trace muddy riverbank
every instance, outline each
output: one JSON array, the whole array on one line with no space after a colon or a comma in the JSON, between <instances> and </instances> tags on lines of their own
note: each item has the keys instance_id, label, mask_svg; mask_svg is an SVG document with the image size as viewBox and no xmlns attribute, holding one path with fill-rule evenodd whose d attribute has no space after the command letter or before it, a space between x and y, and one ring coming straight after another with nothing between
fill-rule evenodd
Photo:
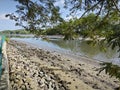
<instances>
[{"instance_id":1,"label":"muddy riverbank","mask_svg":"<svg viewBox=\"0 0 120 90\"><path fill-rule=\"evenodd\" d=\"M103 72L98 76L96 74L98 73L97 69L101 66L90 62L92 61L84 60L83 59L83 58L78 58L80 60L73 60L77 58L73 58L54 52L55 53L52 53L49 51L30 46L24 43L19 42L12 40L7 44L7 54L9 62L9 69L11 90L113 90L118 87L118 80L114 79L116 78L111 78ZM84 59L88 59L86 58L84 58Z\"/></svg>"}]
</instances>

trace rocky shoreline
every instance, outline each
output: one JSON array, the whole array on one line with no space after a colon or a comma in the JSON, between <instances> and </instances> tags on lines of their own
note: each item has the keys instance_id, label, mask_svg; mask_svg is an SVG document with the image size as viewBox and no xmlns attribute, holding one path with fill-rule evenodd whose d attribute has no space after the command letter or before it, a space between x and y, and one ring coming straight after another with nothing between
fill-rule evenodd
<instances>
[{"instance_id":1,"label":"rocky shoreline","mask_svg":"<svg viewBox=\"0 0 120 90\"><path fill-rule=\"evenodd\" d=\"M119 86L118 84L119 84L118 80L114 78L111 78L103 72L98 76L97 75L99 66L97 67L96 65L87 63L82 61L83 62L76 60L76 61L71 59L71 58L64 57L64 55L62 55L55 53L54 54L49 51L46 51L38 48L32 47L24 43L19 42L12 40L7 44L7 53L9 64L9 68L10 82L11 90L113 90Z\"/></svg>"}]
</instances>

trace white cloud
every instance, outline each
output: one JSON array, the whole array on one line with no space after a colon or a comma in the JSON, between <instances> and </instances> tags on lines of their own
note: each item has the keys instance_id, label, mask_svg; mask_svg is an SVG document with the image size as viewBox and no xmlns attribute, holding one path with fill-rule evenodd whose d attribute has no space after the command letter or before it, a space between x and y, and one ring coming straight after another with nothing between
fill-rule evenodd
<instances>
[{"instance_id":1,"label":"white cloud","mask_svg":"<svg viewBox=\"0 0 120 90\"><path fill-rule=\"evenodd\" d=\"M65 17L65 20L68 21L73 18L72 16L69 16Z\"/></svg>"},{"instance_id":2,"label":"white cloud","mask_svg":"<svg viewBox=\"0 0 120 90\"><path fill-rule=\"evenodd\" d=\"M120 8L120 2L118 2L118 8Z\"/></svg>"},{"instance_id":3,"label":"white cloud","mask_svg":"<svg viewBox=\"0 0 120 90\"><path fill-rule=\"evenodd\" d=\"M64 4L65 0L60 0L60 3L63 4Z\"/></svg>"},{"instance_id":4,"label":"white cloud","mask_svg":"<svg viewBox=\"0 0 120 90\"><path fill-rule=\"evenodd\" d=\"M62 5L63 7L65 0L60 0L56 2L55 5L57 6L61 6Z\"/></svg>"},{"instance_id":5,"label":"white cloud","mask_svg":"<svg viewBox=\"0 0 120 90\"><path fill-rule=\"evenodd\" d=\"M0 20L7 20L10 19L4 16L7 14L0 14Z\"/></svg>"}]
</instances>

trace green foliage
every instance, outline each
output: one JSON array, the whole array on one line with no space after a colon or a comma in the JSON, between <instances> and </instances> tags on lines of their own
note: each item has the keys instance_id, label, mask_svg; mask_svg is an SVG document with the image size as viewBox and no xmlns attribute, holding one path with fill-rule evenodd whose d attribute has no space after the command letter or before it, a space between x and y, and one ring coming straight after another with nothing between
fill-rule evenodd
<instances>
[{"instance_id":1,"label":"green foliage","mask_svg":"<svg viewBox=\"0 0 120 90\"><path fill-rule=\"evenodd\" d=\"M112 34L107 38L108 46L109 46L113 49L117 47L118 49L119 54L120 52L120 30L118 30ZM120 58L120 55L119 56Z\"/></svg>"},{"instance_id":2,"label":"green foliage","mask_svg":"<svg viewBox=\"0 0 120 90\"><path fill-rule=\"evenodd\" d=\"M21 30L23 29L19 30L9 30L1 31L0 34L30 34L30 32L25 30Z\"/></svg>"},{"instance_id":3,"label":"green foliage","mask_svg":"<svg viewBox=\"0 0 120 90\"><path fill-rule=\"evenodd\" d=\"M56 1L57 0L41 0L37 1L31 0L14 0L20 3L19 4L19 5L16 6L17 9L14 15L13 13L11 14L7 14L6 17L8 17L13 20L16 21L16 25L22 26L24 28L29 31L33 33L37 33L36 32L41 30L42 29L47 27L54 23L54 24L58 23L63 20L60 16L59 9L59 7L54 5Z\"/></svg>"},{"instance_id":4,"label":"green foliage","mask_svg":"<svg viewBox=\"0 0 120 90\"><path fill-rule=\"evenodd\" d=\"M6 42L9 42L10 40L7 36L5 39Z\"/></svg>"},{"instance_id":5,"label":"green foliage","mask_svg":"<svg viewBox=\"0 0 120 90\"><path fill-rule=\"evenodd\" d=\"M16 10L15 14L7 14L6 16L10 18L11 19L16 21L16 25L22 26L23 27L29 31L35 34L37 34L39 30L41 32L40 30L45 29L49 26L50 27L58 24L63 21L64 21L60 13L61 6L55 4L60 0L40 0L36 2L33 0L14 0L20 3L16 6L17 10ZM83 15L80 17L82 17L92 12L95 14L96 18L93 19L94 15L92 15L86 19L83 20L84 26L81 28L85 28L86 31L86 27L88 31L84 33L84 34L89 33L89 30L91 30L92 29L96 26L98 28L102 27L100 26L106 23L104 22L106 19L107 18L114 17L114 19L118 19L114 16L120 15L119 14L120 11L118 6L119 0L65 0L64 5L65 3L65 8L67 8L71 11L69 13L65 12L69 15L71 15L75 16L77 12L84 11ZM73 28L74 24L70 24L69 28L74 30L74 28L77 29L82 27L77 26ZM101 16L103 17L101 21L98 25L94 25L98 23L95 23L96 22L99 18L99 16ZM67 32L65 33L66 37L73 37ZM91 24L92 21L94 23L93 25L88 25L89 24ZM89 29L88 28L88 27L91 28L91 29ZM87 24L87 26L85 26L86 24ZM90 31L92 32L94 30ZM88 22L89 20L90 22ZM70 31L72 30L68 30ZM95 31L94 33L96 33ZM74 33L73 35L75 35Z\"/></svg>"},{"instance_id":6,"label":"green foliage","mask_svg":"<svg viewBox=\"0 0 120 90\"><path fill-rule=\"evenodd\" d=\"M113 76L119 79L120 81L120 67L118 65L114 65L114 64L108 62L105 62L100 64L102 67L101 66L99 73L104 70L105 70L105 73L110 75L112 78Z\"/></svg>"},{"instance_id":7,"label":"green foliage","mask_svg":"<svg viewBox=\"0 0 120 90\"><path fill-rule=\"evenodd\" d=\"M75 39L77 36L76 30L75 27L74 23L75 25L74 20L70 20L69 22L64 22L59 26L62 30L64 37L65 35L64 39L66 40L70 39L71 40Z\"/></svg>"},{"instance_id":8,"label":"green foliage","mask_svg":"<svg viewBox=\"0 0 120 90\"><path fill-rule=\"evenodd\" d=\"M77 30L75 28L75 21L73 20L69 20L71 21L65 21L61 23L60 24L53 27L54 28L50 28L42 31L45 32L42 34L53 35L64 35L65 36L64 39L66 40L70 39L71 40L75 39L78 35Z\"/></svg>"},{"instance_id":9,"label":"green foliage","mask_svg":"<svg viewBox=\"0 0 120 90\"><path fill-rule=\"evenodd\" d=\"M96 15L92 13L79 19L78 19L75 21L76 26L78 29L75 30L79 30L81 35L83 35L84 37L93 37L95 34L97 34L97 32L99 32L101 29L99 29L99 31L98 31L98 29L96 29L96 26L99 24L101 19L100 17L99 18L97 18L97 20L96 20ZM96 22L95 22L96 21Z\"/></svg>"},{"instance_id":10,"label":"green foliage","mask_svg":"<svg viewBox=\"0 0 120 90\"><path fill-rule=\"evenodd\" d=\"M65 4L66 6L65 7L70 9L71 13L69 14L75 15L77 12L85 10L85 12L81 15L83 16L91 12L94 12L98 17L100 15L108 17L108 14L115 11L120 12L120 10L118 6L118 5L120 1L118 0L65 0Z\"/></svg>"},{"instance_id":11,"label":"green foliage","mask_svg":"<svg viewBox=\"0 0 120 90\"><path fill-rule=\"evenodd\" d=\"M55 28L50 28L42 31L45 32L42 34L51 35L62 35L62 30L58 29L60 28L54 27Z\"/></svg>"}]
</instances>

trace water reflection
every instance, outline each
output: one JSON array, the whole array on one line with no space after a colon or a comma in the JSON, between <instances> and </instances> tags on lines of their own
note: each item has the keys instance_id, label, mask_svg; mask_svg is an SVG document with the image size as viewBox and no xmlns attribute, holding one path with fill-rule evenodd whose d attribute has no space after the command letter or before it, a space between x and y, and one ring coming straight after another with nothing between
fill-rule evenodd
<instances>
[{"instance_id":1,"label":"water reflection","mask_svg":"<svg viewBox=\"0 0 120 90\"><path fill-rule=\"evenodd\" d=\"M99 49L101 48L97 45L93 46L89 44L88 45L86 41L75 40L71 40L65 41L60 39L58 40L53 39L49 41L51 41L51 42L57 45L62 48L73 51L74 53L78 53L85 56L96 59L102 60L106 60L107 58L107 60L115 58L119 57L118 56L118 55L115 48L113 51L112 49L104 45L106 49L106 52Z\"/></svg>"},{"instance_id":2,"label":"water reflection","mask_svg":"<svg viewBox=\"0 0 120 90\"><path fill-rule=\"evenodd\" d=\"M80 55L95 59L102 61L112 61L116 60L119 61L118 54L116 51L116 48L115 50L111 50L111 48L109 48L106 46L105 45L106 49L106 52L104 52L99 49L99 45L93 46L86 43L86 41L74 40L70 40L66 41L61 39L57 39L43 40L39 38L40 39L30 38L21 38L23 39L14 38L15 40L19 40L25 42L30 43L35 46L39 47L43 49L47 49L55 51L58 51L64 53L70 53L80 56Z\"/></svg>"}]
</instances>

